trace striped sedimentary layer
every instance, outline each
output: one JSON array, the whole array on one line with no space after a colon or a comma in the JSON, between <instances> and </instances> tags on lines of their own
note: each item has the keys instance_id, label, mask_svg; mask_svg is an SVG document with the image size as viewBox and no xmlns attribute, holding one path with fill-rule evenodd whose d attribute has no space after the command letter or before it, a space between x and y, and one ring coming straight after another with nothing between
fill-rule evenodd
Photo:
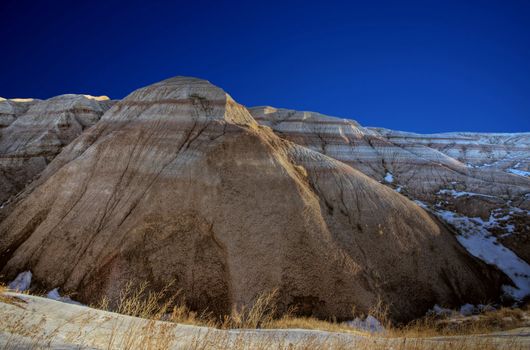
<instances>
[{"instance_id":1,"label":"striped sedimentary layer","mask_svg":"<svg viewBox=\"0 0 530 350\"><path fill-rule=\"evenodd\" d=\"M505 170L518 164L523 170L528 169L530 161L528 154L530 147L530 133L491 133L487 134L458 132L434 134L419 134L396 131L380 128L372 128L391 142L399 144L420 144L437 150L461 162L473 167L493 167L498 169Z\"/></svg>"},{"instance_id":2,"label":"striped sedimentary layer","mask_svg":"<svg viewBox=\"0 0 530 350\"><path fill-rule=\"evenodd\" d=\"M52 159L61 151L63 147L71 142L87 128L95 124L112 103L108 98L96 97L85 95L62 95L47 100L17 99L0 101L0 119L6 121L6 127L0 130L0 202L4 204L12 196L18 193L41 173ZM7 116L11 116L12 120L7 124Z\"/></svg>"},{"instance_id":3,"label":"striped sedimentary layer","mask_svg":"<svg viewBox=\"0 0 530 350\"><path fill-rule=\"evenodd\" d=\"M33 105L40 100L28 99L6 99L0 97L0 129L9 126L16 118L24 113Z\"/></svg>"},{"instance_id":4,"label":"striped sedimentary layer","mask_svg":"<svg viewBox=\"0 0 530 350\"><path fill-rule=\"evenodd\" d=\"M530 262L530 175L528 171L530 164L530 133L505 134L454 133L422 135L377 128L364 128L353 120L331 117L316 113L295 111L270 107L257 107L248 109L258 122L271 128L281 137L343 162L414 200L421 201L436 213L449 211L475 222L525 260ZM460 233L467 231L467 227L457 227ZM530 270L521 272L529 276Z\"/></svg>"},{"instance_id":5,"label":"striped sedimentary layer","mask_svg":"<svg viewBox=\"0 0 530 350\"><path fill-rule=\"evenodd\" d=\"M247 111L222 90L203 80L177 77L137 90L108 110L98 122L65 147L11 209L9 216L0 224L0 266L2 275L12 278L22 270L31 270L37 283L47 289L60 287L67 292L74 292L82 302L94 302L105 296L114 302L128 282L149 282L149 287L157 290L172 281L171 292L181 291L190 307L222 315L235 307L248 306L258 294L279 288L278 308L285 310L295 306L299 313L325 317L349 318L354 304L360 312L368 312L380 299L390 307L391 316L397 320L407 320L420 315L435 304L450 306L496 299L504 281L501 274L466 253L449 230L412 201L338 160L279 137L267 127L259 125Z\"/></svg>"}]
</instances>

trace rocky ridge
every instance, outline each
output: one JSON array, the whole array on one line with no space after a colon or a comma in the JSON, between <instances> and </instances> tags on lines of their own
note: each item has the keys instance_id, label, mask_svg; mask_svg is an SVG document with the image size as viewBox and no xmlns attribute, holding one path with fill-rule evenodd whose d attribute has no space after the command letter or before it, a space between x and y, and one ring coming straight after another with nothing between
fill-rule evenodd
<instances>
[{"instance_id":1,"label":"rocky ridge","mask_svg":"<svg viewBox=\"0 0 530 350\"><path fill-rule=\"evenodd\" d=\"M251 113L257 121L272 128L280 136L345 163L415 201L455 229L459 240L470 253L491 264L502 265L502 269L515 280L523 291L511 293L518 297L522 297L530 293L530 187L530 133L501 134L453 133L422 135L379 128L366 128L352 120L326 116L318 113L279 109L267 106L250 108Z\"/></svg>"},{"instance_id":2,"label":"rocky ridge","mask_svg":"<svg viewBox=\"0 0 530 350\"><path fill-rule=\"evenodd\" d=\"M92 302L105 295L114 301L127 281L148 281L155 290L174 279L174 288L182 290L190 307L200 310L209 309L220 315L250 302L260 293L278 287L280 291L280 309L296 306L300 313L324 317L348 318L353 304L359 311L366 312L379 300L389 305L392 319L408 320L422 314L434 304L451 306L494 300L499 294L501 284L510 284L497 270L468 254L448 228L414 202L349 165L325 154L326 145L316 150L269 127L259 125L249 112L222 90L203 80L177 77L137 90L111 107L94 125L80 133L9 206L8 214L0 225L0 265L3 275L12 280L20 271L31 270L37 285L50 290L59 287L67 292L75 292L82 302ZM87 110L87 119L96 120L95 114Z\"/></svg>"},{"instance_id":3,"label":"rocky ridge","mask_svg":"<svg viewBox=\"0 0 530 350\"><path fill-rule=\"evenodd\" d=\"M114 102L105 97L95 97L87 95L75 95L70 94L58 96L47 100L21 99L0 100L0 124L5 127L0 130L0 201L3 207L10 198L20 192L40 174L57 154L86 129L95 124L103 114Z\"/></svg>"}]
</instances>

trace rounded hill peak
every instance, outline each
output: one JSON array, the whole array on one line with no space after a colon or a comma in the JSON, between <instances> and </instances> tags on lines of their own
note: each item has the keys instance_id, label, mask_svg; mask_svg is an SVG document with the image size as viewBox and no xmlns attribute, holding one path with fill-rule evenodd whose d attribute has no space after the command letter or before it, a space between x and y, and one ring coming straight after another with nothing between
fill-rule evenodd
<instances>
[{"instance_id":1,"label":"rounded hill peak","mask_svg":"<svg viewBox=\"0 0 530 350\"><path fill-rule=\"evenodd\" d=\"M206 80L192 77L177 76L146 86L135 91L125 98L124 100L141 100L145 101L164 100L179 100L192 98L194 97L206 99L214 101L217 100L225 100L227 95L225 91Z\"/></svg>"},{"instance_id":2,"label":"rounded hill peak","mask_svg":"<svg viewBox=\"0 0 530 350\"><path fill-rule=\"evenodd\" d=\"M222 120L238 124L255 124L254 120L247 110L236 102L222 89L205 80L192 77L176 76L147 86L134 91L116 105L103 119L110 120L129 120L133 119L146 120L162 119L167 120ZM123 113L126 108L127 112Z\"/></svg>"}]
</instances>

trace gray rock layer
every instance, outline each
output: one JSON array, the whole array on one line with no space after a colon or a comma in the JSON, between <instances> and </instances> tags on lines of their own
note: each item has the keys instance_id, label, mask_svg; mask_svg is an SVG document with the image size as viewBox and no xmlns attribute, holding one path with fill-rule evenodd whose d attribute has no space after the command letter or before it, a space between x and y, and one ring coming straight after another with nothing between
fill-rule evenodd
<instances>
[{"instance_id":1,"label":"gray rock layer","mask_svg":"<svg viewBox=\"0 0 530 350\"><path fill-rule=\"evenodd\" d=\"M32 100L21 102L15 102L18 100L8 100L0 101L0 123L6 127L0 130L0 203L7 204L6 201L21 191L39 175L46 167L49 162L61 151L63 147L71 142L87 128L95 124L113 102L106 99L83 95L62 95L44 101ZM11 116L13 120L7 122L6 116Z\"/></svg>"}]
</instances>

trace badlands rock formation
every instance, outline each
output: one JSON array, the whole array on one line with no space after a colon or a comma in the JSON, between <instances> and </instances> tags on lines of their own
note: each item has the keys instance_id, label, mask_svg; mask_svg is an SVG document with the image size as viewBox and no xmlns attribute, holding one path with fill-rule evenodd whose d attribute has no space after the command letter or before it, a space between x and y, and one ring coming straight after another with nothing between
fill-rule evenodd
<instances>
[{"instance_id":1,"label":"badlands rock formation","mask_svg":"<svg viewBox=\"0 0 530 350\"><path fill-rule=\"evenodd\" d=\"M418 199L433 202L437 197L437 192L445 190L468 191L472 193L496 195L505 200L517 200L516 206L530 208L530 200L524 196L529 193L530 179L524 176L519 176L504 170L517 168L522 171L530 166L530 133L487 135L458 133L450 134L421 135L381 129L363 127L353 120L334 118L311 112L303 112L267 107L256 107L249 110L257 121L272 128L279 135L292 141L341 161L354 167L374 179L397 186Z\"/></svg>"},{"instance_id":2,"label":"badlands rock formation","mask_svg":"<svg viewBox=\"0 0 530 350\"><path fill-rule=\"evenodd\" d=\"M259 123L269 126L280 136L345 163L416 201L456 230L460 241L472 254L489 263L497 265L516 282L520 291L510 291L514 297L521 298L530 293L530 190L530 133L507 134L454 133L422 135L377 128L364 128L353 120L330 117L316 113L295 111L270 107L254 107L249 110Z\"/></svg>"},{"instance_id":3,"label":"badlands rock formation","mask_svg":"<svg viewBox=\"0 0 530 350\"><path fill-rule=\"evenodd\" d=\"M438 180L440 188L435 192L436 202L431 201L432 204L437 204L435 209L452 211L467 217L478 217L485 223L486 229L497 236L499 240L528 262L530 262L530 133L500 134L453 133L423 135L395 131L384 129L377 129L387 140L402 147L413 144L428 147L456 160L465 165L466 178L462 181L453 176L450 182Z\"/></svg>"},{"instance_id":4,"label":"badlands rock formation","mask_svg":"<svg viewBox=\"0 0 530 350\"><path fill-rule=\"evenodd\" d=\"M9 198L19 192L46 168L47 164L68 144L81 134L83 130L95 124L112 103L107 97L96 97L85 95L62 95L44 101L27 99L0 100L0 125L4 127L0 132L0 203L4 206Z\"/></svg>"},{"instance_id":5,"label":"badlands rock formation","mask_svg":"<svg viewBox=\"0 0 530 350\"><path fill-rule=\"evenodd\" d=\"M360 312L366 312L380 299L389 306L394 320L407 320L423 314L435 304L450 306L494 300L499 294L501 284L510 282L494 268L469 255L446 226L411 200L344 163L315 150L280 138L268 126L260 126L244 107L238 104L222 90L203 80L177 77L137 90L108 110L99 121L68 145L10 207L10 214L0 224L0 273L10 280L22 271L31 270L38 286L49 290L58 287L67 292L76 292L79 300L86 303L96 301L104 295L114 300L128 281L148 281L155 290L174 280L173 288L182 290L190 307L222 314L236 307L248 304L259 294L277 287L280 292L279 308L296 306L300 313L324 317L349 318L353 304Z\"/></svg>"},{"instance_id":6,"label":"badlands rock formation","mask_svg":"<svg viewBox=\"0 0 530 350\"><path fill-rule=\"evenodd\" d=\"M34 99L5 99L0 97L0 129L8 126L19 116L24 113L33 105L39 101Z\"/></svg>"}]
</instances>

